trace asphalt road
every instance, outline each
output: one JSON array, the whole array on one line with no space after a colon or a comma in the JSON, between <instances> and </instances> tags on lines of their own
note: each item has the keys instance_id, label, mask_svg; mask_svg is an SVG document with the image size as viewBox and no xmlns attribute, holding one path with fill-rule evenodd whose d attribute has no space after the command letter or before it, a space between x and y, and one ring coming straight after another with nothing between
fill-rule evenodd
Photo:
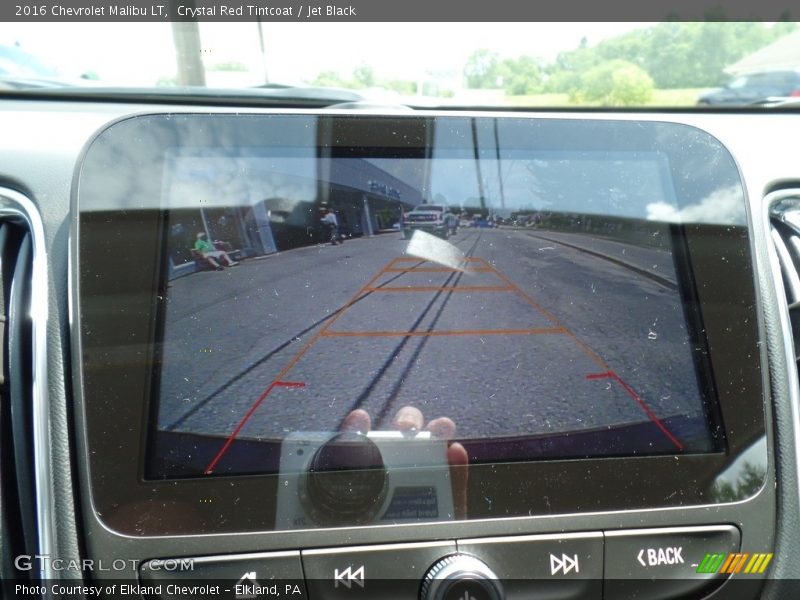
<instances>
[{"instance_id":1,"label":"asphalt road","mask_svg":"<svg viewBox=\"0 0 800 600\"><path fill-rule=\"evenodd\" d=\"M603 244L584 239L592 253L516 230L462 229L451 241L469 257L463 273L404 255L408 242L393 234L349 241L342 245L304 248L256 260L219 272L201 272L173 281L168 289L159 420L160 429L242 438L281 438L291 431L335 431L348 411L362 407L371 413L378 427L388 428L394 411L408 404L419 407L428 418L449 415L457 424L459 438L549 433L607 427L683 415L691 417L702 414L681 303L669 279L669 255L653 250L631 249L639 260L661 265L662 282L602 256Z\"/></svg>"}]
</instances>

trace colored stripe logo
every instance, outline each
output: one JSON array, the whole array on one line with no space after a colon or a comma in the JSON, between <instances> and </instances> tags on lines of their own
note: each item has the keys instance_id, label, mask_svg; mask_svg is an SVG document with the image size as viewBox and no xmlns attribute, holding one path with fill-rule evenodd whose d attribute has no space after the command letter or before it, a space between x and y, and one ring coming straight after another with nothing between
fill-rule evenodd
<instances>
[{"instance_id":1,"label":"colored stripe logo","mask_svg":"<svg viewBox=\"0 0 800 600\"><path fill-rule=\"evenodd\" d=\"M699 565L696 572L708 574L718 573L723 574L736 574L740 573L751 574L759 574L765 571L773 556L773 553L732 553L728 554L721 553L717 554L707 554Z\"/></svg>"}]
</instances>

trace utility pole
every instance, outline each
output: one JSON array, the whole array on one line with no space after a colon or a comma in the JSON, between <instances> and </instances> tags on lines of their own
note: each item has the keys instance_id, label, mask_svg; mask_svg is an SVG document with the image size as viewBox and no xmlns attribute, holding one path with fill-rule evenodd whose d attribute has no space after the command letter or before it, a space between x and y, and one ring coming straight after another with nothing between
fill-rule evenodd
<instances>
[{"instance_id":1,"label":"utility pole","mask_svg":"<svg viewBox=\"0 0 800 600\"><path fill-rule=\"evenodd\" d=\"M257 24L260 48L264 80L264 84L269 84L269 79L267 65L267 61L265 45L263 31L263 25L260 16L257 16Z\"/></svg>"},{"instance_id":2,"label":"utility pole","mask_svg":"<svg viewBox=\"0 0 800 600\"><path fill-rule=\"evenodd\" d=\"M202 50L199 31L199 25L197 21L171 22L177 64L179 84L183 86L206 86L205 71L201 55ZM169 0L173 13L177 15L177 0ZM184 6L194 6L194 2L189 0L189 2L181 1Z\"/></svg>"},{"instance_id":3,"label":"utility pole","mask_svg":"<svg viewBox=\"0 0 800 600\"><path fill-rule=\"evenodd\" d=\"M482 214L482 217L487 216L486 211L486 202L484 181L481 170L481 163L478 142L477 122L475 118L470 119L472 133L473 149L476 170L476 174L479 191L479 196Z\"/></svg>"},{"instance_id":4,"label":"utility pole","mask_svg":"<svg viewBox=\"0 0 800 600\"><path fill-rule=\"evenodd\" d=\"M498 126L498 118L493 118L496 159L499 185L500 203L503 210L505 209L505 201L504 188L503 175L501 167L501 160L499 139Z\"/></svg>"}]
</instances>

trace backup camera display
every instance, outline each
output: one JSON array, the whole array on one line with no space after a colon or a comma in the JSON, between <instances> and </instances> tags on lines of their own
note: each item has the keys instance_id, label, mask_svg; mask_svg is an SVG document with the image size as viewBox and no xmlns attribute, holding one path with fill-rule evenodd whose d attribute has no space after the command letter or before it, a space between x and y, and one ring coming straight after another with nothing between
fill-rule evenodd
<instances>
[{"instance_id":1,"label":"backup camera display","mask_svg":"<svg viewBox=\"0 0 800 600\"><path fill-rule=\"evenodd\" d=\"M416 437L420 430L446 449L424 452L416 438L406 453L392 445L394 466L409 468L447 463L456 444L470 464L567 458L712 452L722 443L713 436L712 388L681 225L666 158L655 152L513 152L484 156L453 152L423 158L320 156L319 150L251 149L246 152L217 149L173 151L167 158L163 185L165 265L160 330L146 477L152 478L207 477L230 474L296 474L310 467L295 455L299 440L311 440L312 451L340 431Z\"/></svg>"}]
</instances>

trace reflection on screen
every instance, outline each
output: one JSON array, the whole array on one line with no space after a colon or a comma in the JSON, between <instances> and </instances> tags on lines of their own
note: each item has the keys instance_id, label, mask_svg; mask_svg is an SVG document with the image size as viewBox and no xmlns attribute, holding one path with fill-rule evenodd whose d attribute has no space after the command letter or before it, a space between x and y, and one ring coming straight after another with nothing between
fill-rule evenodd
<instances>
[{"instance_id":1,"label":"reflection on screen","mask_svg":"<svg viewBox=\"0 0 800 600\"><path fill-rule=\"evenodd\" d=\"M287 471L308 469L304 459L286 459L287 443L295 450L300 439L316 448L337 431L352 429L392 432L409 427L397 421L398 412L414 406L437 435L463 444L471 462L713 451L706 398L700 391L702 339L692 321L692 284L679 276L681 229L662 216L678 214L665 158L656 153L548 152L475 157L456 154L428 158L319 158L301 151L274 156L267 149L239 157L220 151L171 155L162 193L168 210L164 231L169 260L157 394L159 398L147 475L157 478ZM438 430L446 417L455 427Z\"/></svg>"}]
</instances>

